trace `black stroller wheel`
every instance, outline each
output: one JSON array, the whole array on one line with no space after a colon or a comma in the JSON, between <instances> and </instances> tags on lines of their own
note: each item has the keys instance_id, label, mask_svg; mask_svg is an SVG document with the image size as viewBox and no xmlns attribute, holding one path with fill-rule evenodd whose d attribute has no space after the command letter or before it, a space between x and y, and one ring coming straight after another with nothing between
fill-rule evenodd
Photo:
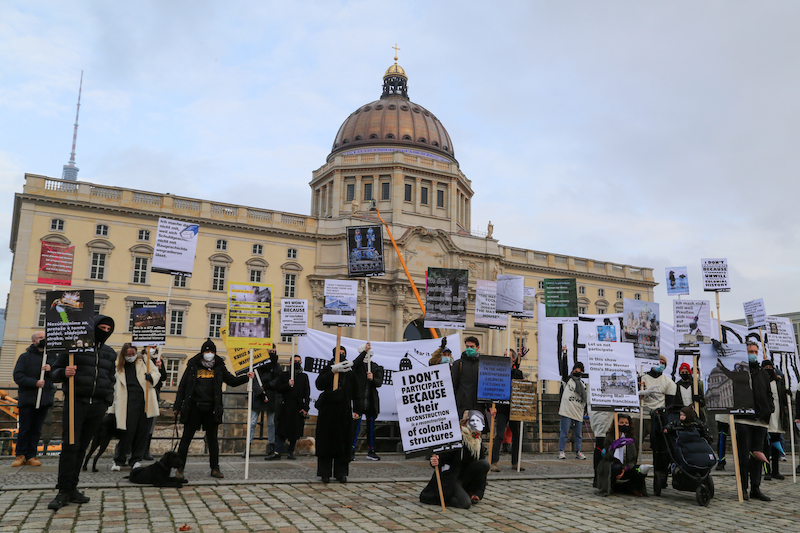
<instances>
[{"instance_id":1,"label":"black stroller wheel","mask_svg":"<svg viewBox=\"0 0 800 533\"><path fill-rule=\"evenodd\" d=\"M711 498L711 494L708 488L704 485L700 484L696 491L696 498L699 505L704 507L709 505Z\"/></svg>"},{"instance_id":2,"label":"black stroller wheel","mask_svg":"<svg viewBox=\"0 0 800 533\"><path fill-rule=\"evenodd\" d=\"M660 473L658 472L654 472L653 479L653 492L656 497L660 496L662 489L662 483L660 479Z\"/></svg>"},{"instance_id":3,"label":"black stroller wheel","mask_svg":"<svg viewBox=\"0 0 800 533\"><path fill-rule=\"evenodd\" d=\"M715 489L713 479L711 475L709 474L707 478L707 481L708 489L710 493L710 497L713 498L715 494Z\"/></svg>"}]
</instances>

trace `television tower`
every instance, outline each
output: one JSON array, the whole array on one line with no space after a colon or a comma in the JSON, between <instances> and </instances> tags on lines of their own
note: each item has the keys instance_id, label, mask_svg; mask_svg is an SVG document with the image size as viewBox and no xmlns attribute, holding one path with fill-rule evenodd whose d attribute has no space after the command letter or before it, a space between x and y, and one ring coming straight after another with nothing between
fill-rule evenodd
<instances>
[{"instance_id":1,"label":"television tower","mask_svg":"<svg viewBox=\"0 0 800 533\"><path fill-rule=\"evenodd\" d=\"M81 77L80 82L76 116L74 127L72 146L69 163L63 166L62 177L63 180L77 181L77 177L79 170L79 168L75 166L75 154L78 126L78 120L80 108L80 102L82 87L82 83L83 71L81 71Z\"/></svg>"}]
</instances>

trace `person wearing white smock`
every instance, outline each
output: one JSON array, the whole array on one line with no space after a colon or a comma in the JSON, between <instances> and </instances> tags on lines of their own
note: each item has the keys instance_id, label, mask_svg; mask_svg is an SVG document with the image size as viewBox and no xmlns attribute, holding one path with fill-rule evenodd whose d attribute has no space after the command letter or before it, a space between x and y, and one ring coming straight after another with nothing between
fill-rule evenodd
<instances>
[{"instance_id":1,"label":"person wearing white smock","mask_svg":"<svg viewBox=\"0 0 800 533\"><path fill-rule=\"evenodd\" d=\"M642 439L650 433L651 425L651 411L671 405L673 401L672 397L677 393L677 387L675 382L667 375L663 373L666 367L667 361L666 357L661 354L659 364L652 367L651 370L643 375L640 380L641 384L641 389L639 393L643 419L643 430Z\"/></svg>"},{"instance_id":2,"label":"person wearing white smock","mask_svg":"<svg viewBox=\"0 0 800 533\"><path fill-rule=\"evenodd\" d=\"M561 426L559 442L559 459L566 459L565 448L570 427L573 431L574 447L576 454L575 459L587 459L581 450L582 444L582 422L587 402L587 388L581 379L584 368L583 363L577 362L573 368L570 376L564 383L559 412L561 419Z\"/></svg>"}]
</instances>

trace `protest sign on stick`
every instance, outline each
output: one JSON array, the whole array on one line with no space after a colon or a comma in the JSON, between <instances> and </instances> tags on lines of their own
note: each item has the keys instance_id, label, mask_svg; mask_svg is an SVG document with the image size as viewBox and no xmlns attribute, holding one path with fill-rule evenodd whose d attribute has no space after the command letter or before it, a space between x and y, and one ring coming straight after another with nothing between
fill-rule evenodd
<instances>
[{"instance_id":1,"label":"protest sign on stick","mask_svg":"<svg viewBox=\"0 0 800 533\"><path fill-rule=\"evenodd\" d=\"M576 279L572 278L566 279L544 279L545 299L545 309L547 321L552 323L557 322L562 323L578 321L578 313L577 290Z\"/></svg>"},{"instance_id":2,"label":"protest sign on stick","mask_svg":"<svg viewBox=\"0 0 800 533\"><path fill-rule=\"evenodd\" d=\"M728 266L726 258L702 258L701 265L703 277L703 287L705 292L729 292L730 288L728 274Z\"/></svg>"},{"instance_id":3,"label":"protest sign on stick","mask_svg":"<svg viewBox=\"0 0 800 533\"><path fill-rule=\"evenodd\" d=\"M351 327L356 325L356 319L358 281L352 280L341 280L327 279L324 284L324 304L322 320L323 325L330 326L344 326Z\"/></svg>"},{"instance_id":4,"label":"protest sign on stick","mask_svg":"<svg viewBox=\"0 0 800 533\"><path fill-rule=\"evenodd\" d=\"M673 304L674 326L674 346L678 348L681 344L688 343L710 343L712 334L710 312L710 302L703 300L680 300L674 299Z\"/></svg>"},{"instance_id":5,"label":"protest sign on stick","mask_svg":"<svg viewBox=\"0 0 800 533\"><path fill-rule=\"evenodd\" d=\"M75 246L58 242L42 241L38 276L37 283L70 286L71 282L74 260Z\"/></svg>"},{"instance_id":6,"label":"protest sign on stick","mask_svg":"<svg viewBox=\"0 0 800 533\"><path fill-rule=\"evenodd\" d=\"M477 280L476 288L474 318L474 323L475 327L485 327L491 329L506 329L506 317L496 311L497 282L485 280ZM520 310L522 301L520 297Z\"/></svg>"},{"instance_id":7,"label":"protest sign on stick","mask_svg":"<svg viewBox=\"0 0 800 533\"><path fill-rule=\"evenodd\" d=\"M759 329L766 326L766 312L763 298L761 298L748 301L743 303L745 322L748 329Z\"/></svg>"},{"instance_id":8,"label":"protest sign on stick","mask_svg":"<svg viewBox=\"0 0 800 533\"><path fill-rule=\"evenodd\" d=\"M666 267L666 277L667 281L666 286L668 295L686 295L690 294L689 290L688 275L687 267Z\"/></svg>"},{"instance_id":9,"label":"protest sign on stick","mask_svg":"<svg viewBox=\"0 0 800 533\"><path fill-rule=\"evenodd\" d=\"M623 302L624 329L621 341L633 344L636 359L659 360L660 354L660 328L659 303L625 298Z\"/></svg>"},{"instance_id":10,"label":"protest sign on stick","mask_svg":"<svg viewBox=\"0 0 800 533\"><path fill-rule=\"evenodd\" d=\"M424 323L424 327L429 328L462 329L466 327L468 293L469 271L465 269L428 268L426 282L426 297Z\"/></svg>"},{"instance_id":11,"label":"protest sign on stick","mask_svg":"<svg viewBox=\"0 0 800 533\"><path fill-rule=\"evenodd\" d=\"M159 218L152 263L151 271L186 277L192 277L193 267L199 232L199 225L165 218Z\"/></svg>"},{"instance_id":12,"label":"protest sign on stick","mask_svg":"<svg viewBox=\"0 0 800 533\"><path fill-rule=\"evenodd\" d=\"M382 225L372 225L368 226L347 226L348 276L357 277L381 276L385 275Z\"/></svg>"},{"instance_id":13,"label":"protest sign on stick","mask_svg":"<svg viewBox=\"0 0 800 533\"><path fill-rule=\"evenodd\" d=\"M520 276L504 275L497 275L497 284L496 313L522 313L524 304L524 277Z\"/></svg>"},{"instance_id":14,"label":"protest sign on stick","mask_svg":"<svg viewBox=\"0 0 800 533\"><path fill-rule=\"evenodd\" d=\"M586 343L591 404L592 410L636 413L640 411L638 394L636 366L634 355L634 348L630 343L590 341Z\"/></svg>"}]
</instances>

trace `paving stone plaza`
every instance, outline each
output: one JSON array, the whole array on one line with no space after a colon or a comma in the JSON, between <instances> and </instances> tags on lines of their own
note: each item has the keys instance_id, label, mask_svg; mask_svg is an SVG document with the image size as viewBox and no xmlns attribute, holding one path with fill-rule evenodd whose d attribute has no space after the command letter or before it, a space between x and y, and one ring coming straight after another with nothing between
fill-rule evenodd
<instances>
[{"instance_id":1,"label":"paving stone plaza","mask_svg":"<svg viewBox=\"0 0 800 533\"><path fill-rule=\"evenodd\" d=\"M432 472L424 461L405 460L399 455L386 454L381 462L370 462L359 456L352 465L348 484L322 484L315 476L316 463L313 457L303 457L296 461L265 462L262 455L252 458L249 481L244 481L244 461L238 457L224 457L220 466L227 477L221 481L210 478L205 457L191 457L185 473L191 482L181 490L134 486L124 479L126 472L110 472L101 459L102 471L82 473L80 488L92 501L80 506L72 504L54 513L46 507L55 494L56 457L45 457L43 467L10 468L11 460L0 460L0 533L52 531L101 532L179 531L185 523L193 532L326 531L368 532L525 531L568 532L598 531L711 532L796 531L800 518L800 484L793 484L789 475L785 481L764 482L762 488L774 501L737 503L733 472L715 474L716 495L708 507L698 507L693 493L665 489L661 497L598 496L591 486L591 461L565 460L531 455L523 456L524 473L512 472L506 455L501 458L499 473L491 473L485 499L470 510L442 509L421 504L417 496Z\"/></svg>"}]
</instances>

